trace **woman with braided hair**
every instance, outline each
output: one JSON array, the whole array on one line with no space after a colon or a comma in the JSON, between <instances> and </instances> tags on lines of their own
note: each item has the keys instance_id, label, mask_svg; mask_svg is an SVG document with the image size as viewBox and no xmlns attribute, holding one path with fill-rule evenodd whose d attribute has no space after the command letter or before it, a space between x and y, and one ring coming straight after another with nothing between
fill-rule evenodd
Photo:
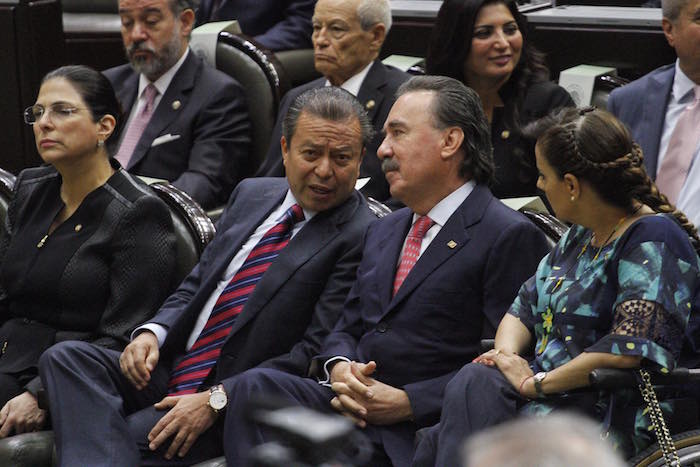
<instances>
[{"instance_id":1,"label":"woman with braided hair","mask_svg":"<svg viewBox=\"0 0 700 467\"><path fill-rule=\"evenodd\" d=\"M649 416L637 390L623 390L604 392L574 391L589 385L588 374L595 368L642 368L666 371L675 367L680 355L693 301L700 293L700 262L690 239L698 240L695 228L657 189L644 170L641 150L632 140L625 126L605 111L590 109L565 109L528 128L537 139L536 160L539 173L538 186L544 192L558 217L573 224L539 266L534 276L525 283L498 327L494 348L460 370L446 388L440 424L430 429L419 445L415 465L458 465L456 453L462 439L481 429L514 417L519 413L546 414L557 408L575 409L601 421L602 429L622 452L631 456L656 441ZM667 421L673 413L673 403L660 404Z\"/></svg>"}]
</instances>

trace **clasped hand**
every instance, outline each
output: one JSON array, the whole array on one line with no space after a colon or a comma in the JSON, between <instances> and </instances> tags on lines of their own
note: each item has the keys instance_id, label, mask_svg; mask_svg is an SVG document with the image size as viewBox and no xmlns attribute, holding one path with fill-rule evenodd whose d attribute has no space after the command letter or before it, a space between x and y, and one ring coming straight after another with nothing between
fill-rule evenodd
<instances>
[{"instance_id":1,"label":"clasped hand","mask_svg":"<svg viewBox=\"0 0 700 467\"><path fill-rule=\"evenodd\" d=\"M406 392L383 383L371 377L376 369L376 364L373 360L367 363L351 362L338 362L333 368L331 374L331 388L337 394L331 401L332 407L339 412L352 420L359 426L364 428L369 423L379 425L387 425L410 419L412 415L412 410Z\"/></svg>"}]
</instances>

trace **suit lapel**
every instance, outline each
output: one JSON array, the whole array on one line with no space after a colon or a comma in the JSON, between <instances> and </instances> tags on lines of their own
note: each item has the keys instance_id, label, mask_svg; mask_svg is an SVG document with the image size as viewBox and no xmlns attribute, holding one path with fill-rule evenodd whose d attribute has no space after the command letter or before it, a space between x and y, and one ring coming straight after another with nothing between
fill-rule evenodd
<instances>
[{"instance_id":1,"label":"suit lapel","mask_svg":"<svg viewBox=\"0 0 700 467\"><path fill-rule=\"evenodd\" d=\"M669 68L670 69L655 76L651 76L647 83L645 91L644 106L641 125L642 131L639 137L641 146L652 149L649 154L645 154L645 161L651 178L655 179L657 170L661 137L663 133L666 109L670 96L675 73L675 66Z\"/></svg>"},{"instance_id":2,"label":"suit lapel","mask_svg":"<svg viewBox=\"0 0 700 467\"><path fill-rule=\"evenodd\" d=\"M204 282L209 283L212 287L201 287L207 291L207 297L213 291L235 255L236 255L243 245L258 227L282 201L287 192L288 186L284 184L269 187L259 192L255 195L246 197L237 210L238 213L249 213L244 216L245 224L241 225L236 224L224 232L217 232L217 250L213 255L217 262Z\"/></svg>"},{"instance_id":3,"label":"suit lapel","mask_svg":"<svg viewBox=\"0 0 700 467\"><path fill-rule=\"evenodd\" d=\"M477 185L472 192L451 216L416 263L395 295L386 311L388 313L417 288L430 274L447 260L464 248L471 238L469 229L480 221L488 204L493 198L489 191L482 186Z\"/></svg>"},{"instance_id":4,"label":"suit lapel","mask_svg":"<svg viewBox=\"0 0 700 467\"><path fill-rule=\"evenodd\" d=\"M381 92L382 88L386 85L386 72L384 67L378 59L372 65L361 86L357 97L367 112L369 117L370 121L374 122L375 117L385 97L383 92Z\"/></svg>"},{"instance_id":5,"label":"suit lapel","mask_svg":"<svg viewBox=\"0 0 700 467\"><path fill-rule=\"evenodd\" d=\"M339 226L355 207L354 197L340 207L328 213L320 213L315 216L293 237L287 246L283 249L258 283L248 300L240 316L237 318L229 337L253 318L272 298L282 286L288 282L298 269L318 253L340 233Z\"/></svg>"},{"instance_id":6,"label":"suit lapel","mask_svg":"<svg viewBox=\"0 0 700 467\"><path fill-rule=\"evenodd\" d=\"M173 78L165 93L161 99L139 141L129 161L128 168L134 167L148 152L154 139L161 135L162 131L169 126L186 107L191 91L194 86L200 64L198 58L191 50L188 56ZM174 101L179 101L179 105L173 105ZM138 80L136 86L138 87Z\"/></svg>"}]
</instances>

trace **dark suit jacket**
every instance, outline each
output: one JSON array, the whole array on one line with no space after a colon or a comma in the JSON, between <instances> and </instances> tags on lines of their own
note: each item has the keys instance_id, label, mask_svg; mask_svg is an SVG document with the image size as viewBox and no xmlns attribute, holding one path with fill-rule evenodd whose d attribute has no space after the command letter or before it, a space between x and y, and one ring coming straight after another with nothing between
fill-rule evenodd
<instances>
[{"instance_id":1,"label":"dark suit jacket","mask_svg":"<svg viewBox=\"0 0 700 467\"><path fill-rule=\"evenodd\" d=\"M390 197L388 184L381 169L381 164L376 155L377 150L383 140L382 128L388 114L395 100L395 93L399 86L411 76L395 68L383 65L378 59L370 69L361 86L357 98L366 110L375 130L375 136L368 146L361 167L360 177L372 177L361 191L365 194L381 201L385 201ZM257 174L261 176L284 176L280 141L282 134L282 122L293 100L306 90L323 87L327 78L320 78L311 82L293 89L288 92L281 101L277 119L270 141L270 147L264 161Z\"/></svg>"},{"instance_id":2,"label":"dark suit jacket","mask_svg":"<svg viewBox=\"0 0 700 467\"><path fill-rule=\"evenodd\" d=\"M615 89L610 95L607 104L608 110L628 126L633 138L643 150L645 168L652 179L656 177L659 147L663 131L666 112L672 89L675 73L675 63L659 68L636 80L620 88Z\"/></svg>"},{"instance_id":3,"label":"dark suit jacket","mask_svg":"<svg viewBox=\"0 0 700 467\"><path fill-rule=\"evenodd\" d=\"M209 208L224 204L236 183L246 175L250 132L250 126L243 92L237 82L226 75L204 64L191 50L189 55L176 74L162 98L140 140L126 168L131 173L165 179L189 194L205 208ZM103 72L112 83L127 116L136 100L138 89L139 75L127 64ZM179 139L152 147L154 139L167 134L180 135ZM120 135L114 135L109 141L112 154L116 154Z\"/></svg>"},{"instance_id":4,"label":"dark suit jacket","mask_svg":"<svg viewBox=\"0 0 700 467\"><path fill-rule=\"evenodd\" d=\"M60 195L61 177L52 166L43 166L22 171L17 179L14 198L9 206L6 231L0 242L0 373L30 376L37 375L37 363L44 350L57 342L79 339L119 351L128 343L131 330L139 323L150 318L170 291L174 263L175 241L171 218L167 206L141 182L121 169L111 176L106 183L89 194L70 218L57 227L46 239L40 249L36 247L63 206ZM37 376L28 387L33 393L39 388L40 382Z\"/></svg>"},{"instance_id":5,"label":"dark suit jacket","mask_svg":"<svg viewBox=\"0 0 700 467\"><path fill-rule=\"evenodd\" d=\"M216 15L212 17L213 0L202 0L197 13L197 25L212 21L230 20L237 19L243 33L253 37L261 44L272 51L311 48L311 20L316 0L221 0L220 8Z\"/></svg>"},{"instance_id":6,"label":"dark suit jacket","mask_svg":"<svg viewBox=\"0 0 700 467\"><path fill-rule=\"evenodd\" d=\"M376 219L370 212L360 194L355 191L346 202L331 210L317 214L296 234L260 280L234 325L211 377L216 383L252 367L261 365L301 375L305 374L312 356L318 352L321 341L335 324L354 278L362 250L362 238L369 223ZM166 359L183 353L187 339L201 310L233 257L258 226L283 199L289 186L284 178L246 179L235 189L228 206L217 226L217 235L204 251L198 264L173 295L168 298L152 321L170 330L160 352Z\"/></svg>"},{"instance_id":7,"label":"dark suit jacket","mask_svg":"<svg viewBox=\"0 0 700 467\"><path fill-rule=\"evenodd\" d=\"M344 356L352 360L377 363L376 379L406 391L411 403L415 423L403 423L385 427L374 427L394 465L410 465L414 432L417 427L432 425L439 420L444 387L456 372L480 352L480 338L493 337L497 326L515 297L521 284L535 272L538 263L548 250L544 236L534 224L493 197L488 188L478 185L442 228L412 269L395 296L391 297L396 268L404 240L411 225L413 213L407 208L394 212L371 226L366 234L364 252L355 283L346 302L344 312L336 327L324 342L320 356L313 360L311 374L322 377L322 363L332 356Z\"/></svg>"}]
</instances>

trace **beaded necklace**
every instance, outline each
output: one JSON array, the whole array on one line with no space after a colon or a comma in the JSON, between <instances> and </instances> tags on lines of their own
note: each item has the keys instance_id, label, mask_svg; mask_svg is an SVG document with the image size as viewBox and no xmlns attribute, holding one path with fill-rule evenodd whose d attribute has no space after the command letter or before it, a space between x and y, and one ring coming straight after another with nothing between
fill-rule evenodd
<instances>
[{"instance_id":1,"label":"beaded necklace","mask_svg":"<svg viewBox=\"0 0 700 467\"><path fill-rule=\"evenodd\" d=\"M570 265L563 275L559 276L554 286L549 293L548 302L547 307L543 316L543 328L545 332L540 346L537 353L541 354L546 346L553 326L553 313L551 308L552 298L553 294L558 290L569 273L590 246L595 234L592 232L588 239L581 249L577 256L575 261ZM599 258L600 253L627 219L634 215L642 208L641 203L633 212L625 215L619 220L603 243L600 246L594 256L589 267ZM606 255L605 262L608 259Z\"/></svg>"}]
</instances>

